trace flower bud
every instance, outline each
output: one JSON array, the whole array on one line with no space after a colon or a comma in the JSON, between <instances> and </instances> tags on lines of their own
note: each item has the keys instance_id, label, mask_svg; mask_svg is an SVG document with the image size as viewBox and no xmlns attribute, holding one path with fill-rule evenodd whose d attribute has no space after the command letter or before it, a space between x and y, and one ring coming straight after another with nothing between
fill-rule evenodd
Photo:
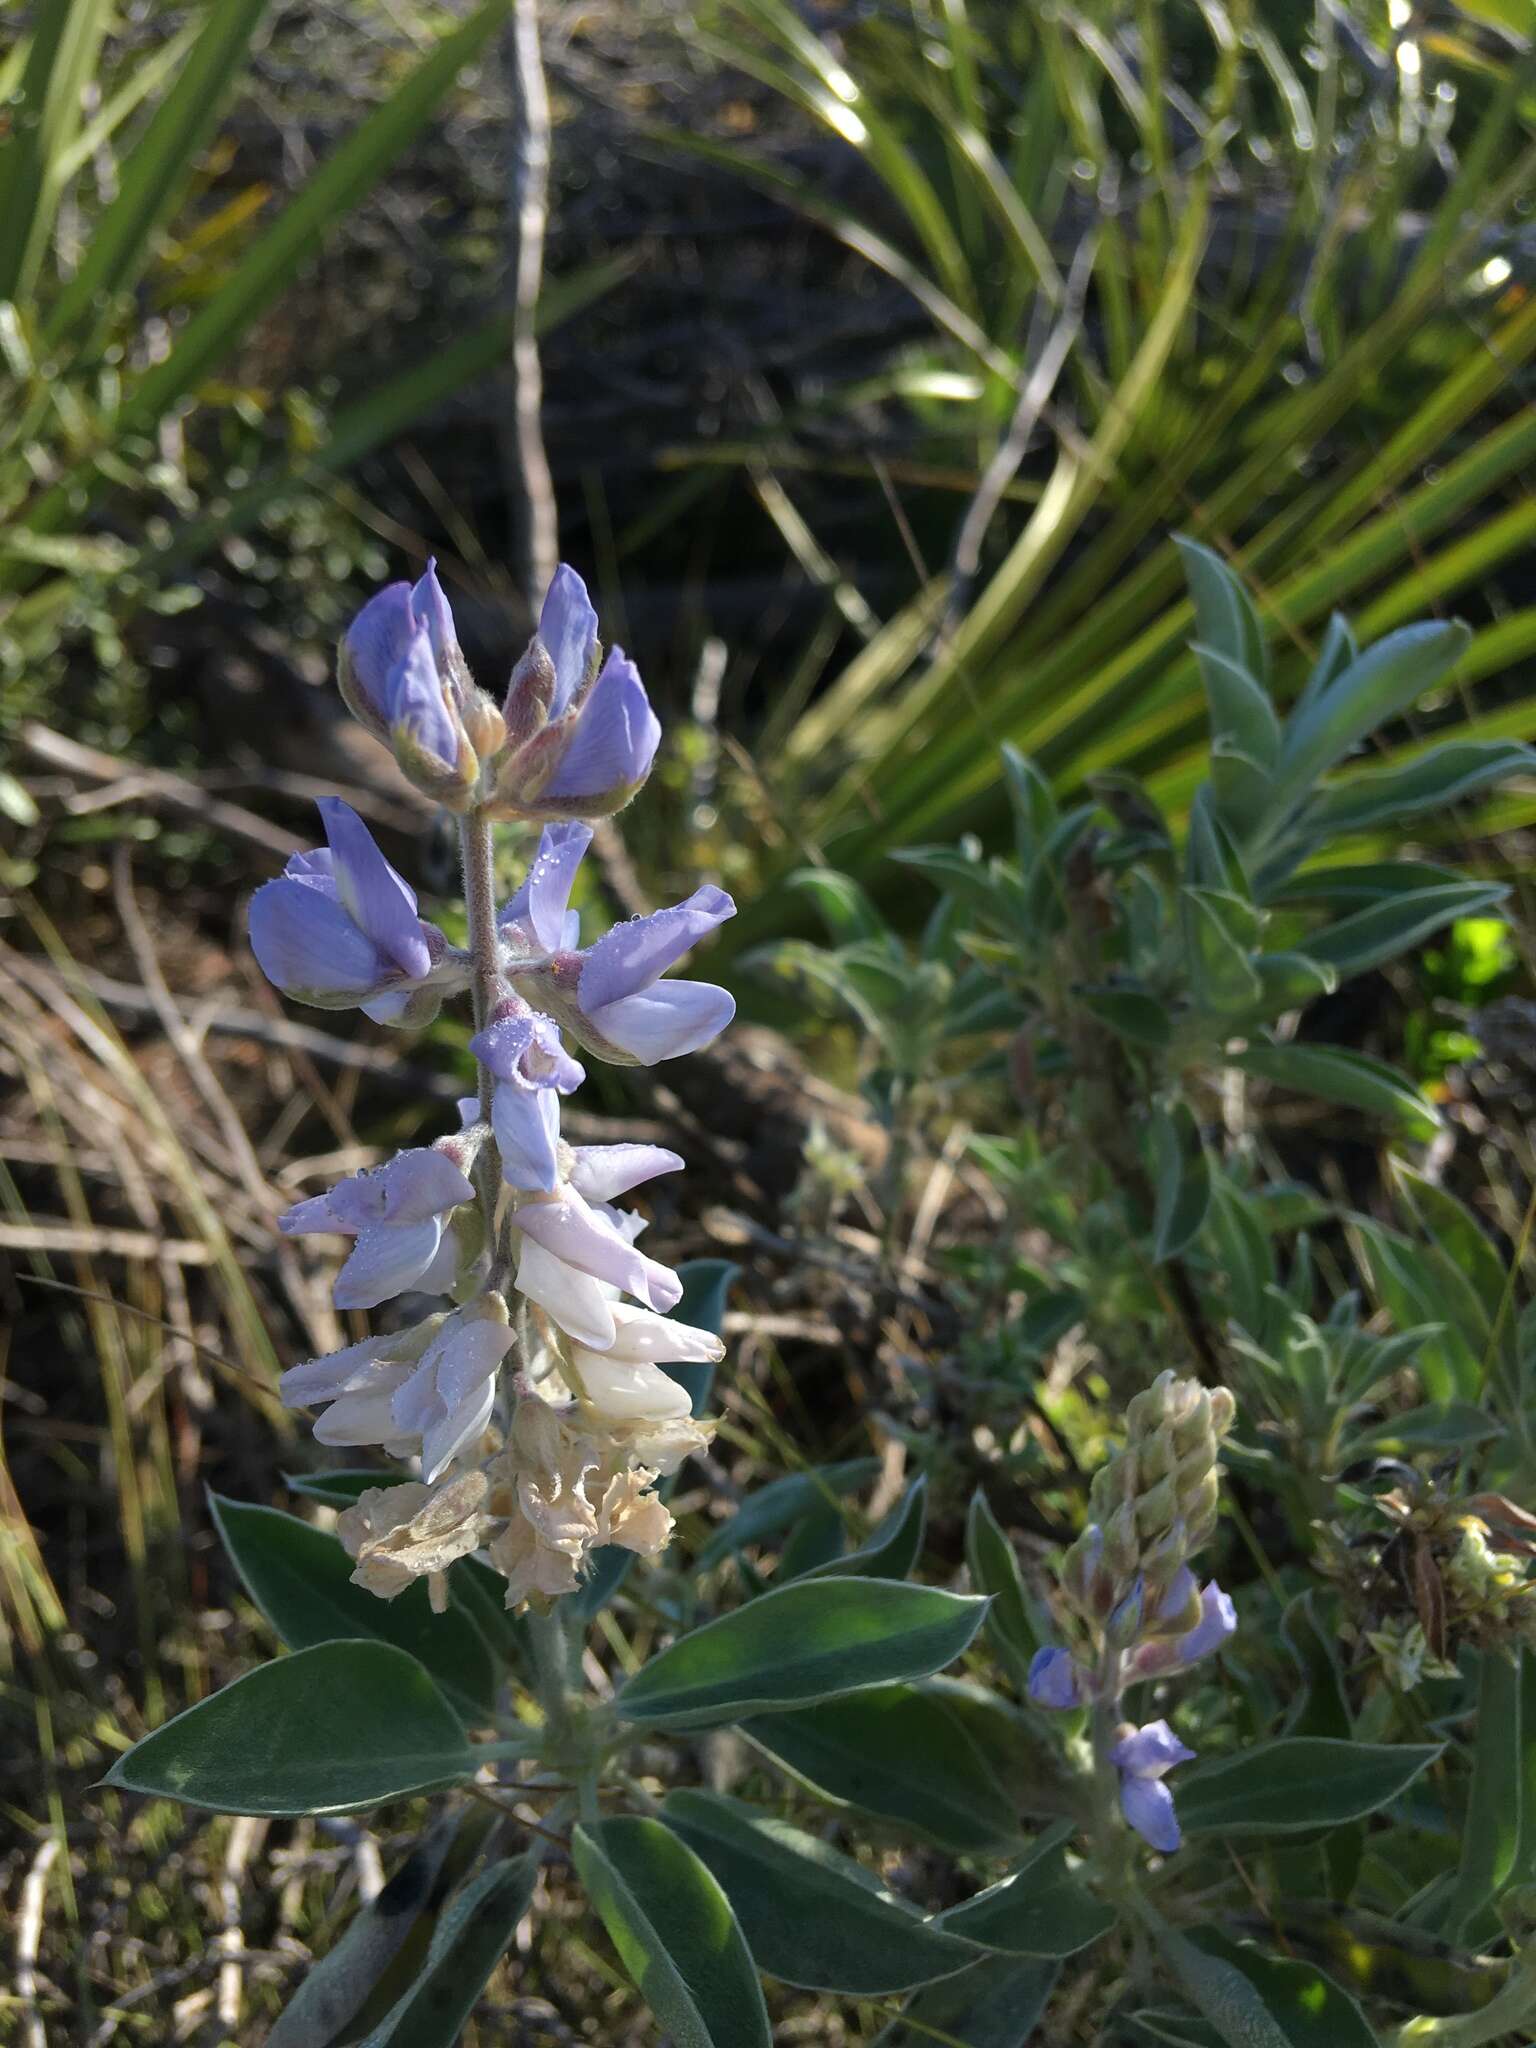
<instances>
[{"instance_id":1,"label":"flower bud","mask_svg":"<svg viewBox=\"0 0 1536 2048\"><path fill-rule=\"evenodd\" d=\"M550 584L533 642L514 671L503 712L509 744L497 772L489 810L494 817L534 819L597 819L610 816L627 804L648 777L661 732L635 665L615 646L600 665L596 615L580 577L563 564Z\"/></svg>"}]
</instances>

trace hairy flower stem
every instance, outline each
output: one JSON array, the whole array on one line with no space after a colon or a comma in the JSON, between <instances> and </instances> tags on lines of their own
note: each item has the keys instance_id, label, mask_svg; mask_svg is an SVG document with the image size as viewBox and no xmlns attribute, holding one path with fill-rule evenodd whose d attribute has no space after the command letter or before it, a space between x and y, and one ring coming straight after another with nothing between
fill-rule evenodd
<instances>
[{"instance_id":1,"label":"hairy flower stem","mask_svg":"<svg viewBox=\"0 0 1536 2048\"><path fill-rule=\"evenodd\" d=\"M1092 1789L1092 1832L1098 1876L1107 1895L1119 1905L1132 1902L1137 1889L1130 1833L1121 1820L1119 1770L1110 1756L1118 1740L1123 1653L1106 1647L1096 1677L1090 1727L1093 1766Z\"/></svg>"},{"instance_id":2,"label":"hairy flower stem","mask_svg":"<svg viewBox=\"0 0 1536 2048\"><path fill-rule=\"evenodd\" d=\"M476 1031L484 1028L495 1000L499 974L497 948L492 827L483 809L477 808L462 816L460 829L462 870L471 963L473 1012ZM482 1062L477 1068L481 1118L489 1121L493 1078Z\"/></svg>"},{"instance_id":3,"label":"hairy flower stem","mask_svg":"<svg viewBox=\"0 0 1536 2048\"><path fill-rule=\"evenodd\" d=\"M499 969L494 878L493 829L483 808L467 812L460 820L461 859L468 934L474 1026L477 1032L486 1025L498 993ZM500 1156L493 1138L482 1147L473 1170L473 1181L479 1193L492 1260L493 1284L497 1279L496 1215L500 1182ZM486 1064L477 1061L477 1090L480 1121L490 1122L494 1079Z\"/></svg>"}]
</instances>

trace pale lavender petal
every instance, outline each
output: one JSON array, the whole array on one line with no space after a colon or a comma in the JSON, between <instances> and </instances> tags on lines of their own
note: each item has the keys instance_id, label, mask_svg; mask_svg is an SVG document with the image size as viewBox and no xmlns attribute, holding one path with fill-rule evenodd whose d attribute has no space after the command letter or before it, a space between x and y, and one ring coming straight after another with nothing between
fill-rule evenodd
<instances>
[{"instance_id":1,"label":"pale lavender petal","mask_svg":"<svg viewBox=\"0 0 1536 2048\"><path fill-rule=\"evenodd\" d=\"M1110 1753L1110 1760L1125 1774L1141 1778L1157 1778L1179 1763L1193 1759L1195 1752L1176 1738L1165 1719L1146 1724L1123 1738Z\"/></svg>"},{"instance_id":2,"label":"pale lavender petal","mask_svg":"<svg viewBox=\"0 0 1536 2048\"><path fill-rule=\"evenodd\" d=\"M362 608L345 635L348 654L359 689L382 722L388 722L393 674L404 659L415 630L411 587L400 581L381 590Z\"/></svg>"},{"instance_id":3,"label":"pale lavender petal","mask_svg":"<svg viewBox=\"0 0 1536 2048\"><path fill-rule=\"evenodd\" d=\"M586 953L578 985L579 1004L587 1014L647 988L686 951L734 913L735 907L728 893L712 885L704 885L683 903L615 926Z\"/></svg>"},{"instance_id":4,"label":"pale lavender petal","mask_svg":"<svg viewBox=\"0 0 1536 2048\"><path fill-rule=\"evenodd\" d=\"M460 1406L488 1378L493 1377L515 1338L510 1326L489 1317L457 1318L438 1341L436 1380L438 1394L450 1409Z\"/></svg>"},{"instance_id":5,"label":"pale lavender petal","mask_svg":"<svg viewBox=\"0 0 1536 2048\"><path fill-rule=\"evenodd\" d=\"M281 1398L288 1406L305 1406L334 1399L343 1393L366 1387L386 1368L379 1364L377 1356L379 1339L366 1339L361 1342L298 1364L283 1373L278 1383Z\"/></svg>"},{"instance_id":6,"label":"pale lavender petal","mask_svg":"<svg viewBox=\"0 0 1536 2048\"><path fill-rule=\"evenodd\" d=\"M636 666L615 647L578 711L572 735L540 799L555 802L614 795L637 787L648 776L661 736L661 726L652 709Z\"/></svg>"},{"instance_id":7,"label":"pale lavender petal","mask_svg":"<svg viewBox=\"0 0 1536 2048\"><path fill-rule=\"evenodd\" d=\"M442 1416L443 1406L437 1388L434 1358L430 1352L396 1384L391 1410L392 1422L398 1433L422 1436Z\"/></svg>"},{"instance_id":8,"label":"pale lavender petal","mask_svg":"<svg viewBox=\"0 0 1536 2048\"><path fill-rule=\"evenodd\" d=\"M645 1066L700 1050L726 1028L735 1014L735 1001L728 991L716 985L685 980L660 981L647 990L595 1008L582 1005L593 1030Z\"/></svg>"},{"instance_id":9,"label":"pale lavender petal","mask_svg":"<svg viewBox=\"0 0 1536 2048\"><path fill-rule=\"evenodd\" d=\"M358 1226L346 1219L344 1209L338 1210L335 1198L340 1189L348 1184L344 1182L322 1194L301 1201L291 1207L278 1219L279 1229L289 1235L324 1233L331 1234L351 1234Z\"/></svg>"},{"instance_id":10,"label":"pale lavender petal","mask_svg":"<svg viewBox=\"0 0 1536 2048\"><path fill-rule=\"evenodd\" d=\"M493 1093L492 1120L505 1180L512 1188L553 1192L558 1180L559 1107L557 1094L551 1089L529 1089L500 1082Z\"/></svg>"},{"instance_id":11,"label":"pale lavender petal","mask_svg":"<svg viewBox=\"0 0 1536 2048\"><path fill-rule=\"evenodd\" d=\"M597 637L598 620L582 578L566 564L558 565L542 605L537 634L549 655L555 671L556 687L549 714L552 720L564 715L585 679Z\"/></svg>"},{"instance_id":12,"label":"pale lavender petal","mask_svg":"<svg viewBox=\"0 0 1536 2048\"><path fill-rule=\"evenodd\" d=\"M1174 1646L1180 1666L1186 1667L1220 1649L1235 1631L1237 1619L1233 1600L1213 1581L1206 1585L1201 1594L1202 1619L1189 1633L1175 1639Z\"/></svg>"},{"instance_id":13,"label":"pale lavender petal","mask_svg":"<svg viewBox=\"0 0 1536 2048\"><path fill-rule=\"evenodd\" d=\"M330 847L326 846L298 852L290 856L283 872L285 878L301 882L334 900L339 900Z\"/></svg>"},{"instance_id":14,"label":"pale lavender petal","mask_svg":"<svg viewBox=\"0 0 1536 2048\"><path fill-rule=\"evenodd\" d=\"M263 972L275 986L298 999L317 1003L321 1007L344 1006L395 974L393 963L384 957L338 901L296 877L284 876L257 889L248 910L251 947ZM338 1004L327 1003L327 997L344 999Z\"/></svg>"},{"instance_id":15,"label":"pale lavender petal","mask_svg":"<svg viewBox=\"0 0 1536 2048\"><path fill-rule=\"evenodd\" d=\"M429 1483L435 1481L459 1452L479 1439L490 1420L495 1399L495 1379L491 1378L459 1405L451 1408L424 1434L421 1454L424 1479Z\"/></svg>"},{"instance_id":16,"label":"pale lavender petal","mask_svg":"<svg viewBox=\"0 0 1536 2048\"><path fill-rule=\"evenodd\" d=\"M1039 1649L1031 1661L1027 1682L1028 1697L1035 1706L1062 1711L1082 1706L1083 1699L1078 1670L1068 1651L1058 1646Z\"/></svg>"},{"instance_id":17,"label":"pale lavender petal","mask_svg":"<svg viewBox=\"0 0 1536 2048\"><path fill-rule=\"evenodd\" d=\"M420 625L394 678L390 710L391 728L403 730L424 751L446 765L456 763L458 755L458 732L445 697L443 682L427 625Z\"/></svg>"},{"instance_id":18,"label":"pale lavender petal","mask_svg":"<svg viewBox=\"0 0 1536 2048\"><path fill-rule=\"evenodd\" d=\"M686 1165L682 1157L659 1146L635 1143L573 1147L568 1177L571 1186L587 1200L606 1202L659 1175L680 1170Z\"/></svg>"},{"instance_id":19,"label":"pale lavender petal","mask_svg":"<svg viewBox=\"0 0 1536 2048\"><path fill-rule=\"evenodd\" d=\"M377 1382L367 1389L347 1394L333 1403L314 1423L313 1432L317 1441L334 1446L380 1445L386 1447L400 1443L403 1435L412 1435L416 1432L402 1432L395 1422L392 1407L394 1392L408 1372L408 1367L392 1367L381 1373Z\"/></svg>"},{"instance_id":20,"label":"pale lavender petal","mask_svg":"<svg viewBox=\"0 0 1536 2048\"><path fill-rule=\"evenodd\" d=\"M324 798L318 804L332 855L332 866L340 901L369 939L393 962L399 972L413 979L425 976L431 968L431 954L418 916L416 895L383 855L357 813L340 799Z\"/></svg>"},{"instance_id":21,"label":"pale lavender petal","mask_svg":"<svg viewBox=\"0 0 1536 2048\"><path fill-rule=\"evenodd\" d=\"M577 1199L526 1203L517 1209L513 1218L518 1227L567 1264L597 1280L616 1286L660 1312L669 1309L681 1298L682 1286L674 1273L637 1251L599 1211Z\"/></svg>"},{"instance_id":22,"label":"pale lavender petal","mask_svg":"<svg viewBox=\"0 0 1536 2048\"><path fill-rule=\"evenodd\" d=\"M451 1224L444 1228L437 1252L416 1283L417 1290L425 1294L449 1294L458 1275L460 1260L457 1232Z\"/></svg>"},{"instance_id":23,"label":"pale lavender petal","mask_svg":"<svg viewBox=\"0 0 1536 2048\"><path fill-rule=\"evenodd\" d=\"M572 821L546 827L524 885L530 925L538 942L546 951L559 950L564 943L569 901L577 871L594 834L589 826Z\"/></svg>"},{"instance_id":24,"label":"pale lavender petal","mask_svg":"<svg viewBox=\"0 0 1536 2048\"><path fill-rule=\"evenodd\" d=\"M1189 1566L1183 1565L1176 1573L1158 1610L1159 1618L1165 1620L1177 1617L1189 1604L1197 1589L1197 1583Z\"/></svg>"},{"instance_id":25,"label":"pale lavender petal","mask_svg":"<svg viewBox=\"0 0 1536 2048\"><path fill-rule=\"evenodd\" d=\"M442 1236L442 1219L436 1215L417 1223L372 1225L361 1230L353 1251L340 1270L334 1286L333 1298L338 1309L372 1308L416 1286L435 1256Z\"/></svg>"},{"instance_id":26,"label":"pale lavender petal","mask_svg":"<svg viewBox=\"0 0 1536 2048\"><path fill-rule=\"evenodd\" d=\"M613 1344L616 1332L614 1305L600 1283L549 1252L527 1235L522 1240L517 1277L517 1289L537 1305L572 1339L602 1351Z\"/></svg>"},{"instance_id":27,"label":"pale lavender petal","mask_svg":"<svg viewBox=\"0 0 1536 2048\"><path fill-rule=\"evenodd\" d=\"M1162 1783L1134 1776L1122 1780L1120 1796L1122 1809L1127 1823L1157 1851L1166 1855L1180 1848L1181 1836L1170 1789Z\"/></svg>"}]
</instances>

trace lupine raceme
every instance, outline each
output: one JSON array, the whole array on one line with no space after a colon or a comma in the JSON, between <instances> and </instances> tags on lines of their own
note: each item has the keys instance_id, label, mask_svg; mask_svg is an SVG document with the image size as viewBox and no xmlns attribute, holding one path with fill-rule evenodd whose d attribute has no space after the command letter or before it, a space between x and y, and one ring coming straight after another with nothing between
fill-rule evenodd
<instances>
[{"instance_id":1,"label":"lupine raceme","mask_svg":"<svg viewBox=\"0 0 1536 2048\"><path fill-rule=\"evenodd\" d=\"M294 999L403 1026L429 1021L447 995L472 994L479 1090L460 1105L461 1127L299 1203L280 1220L285 1233L333 1233L354 1239L334 1286L339 1308L374 1308L402 1294L443 1296L451 1304L414 1322L295 1366L281 1380L286 1401L320 1408L314 1434L327 1445L373 1446L419 1463L420 1479L365 1491L337 1523L360 1585L388 1600L422 1577L439 1605L448 1564L475 1551L505 1576L507 1606L544 1605L577 1588L593 1549L610 1543L652 1555L667 1543L672 1517L654 1488L711 1435L666 1364L717 1360L723 1348L714 1334L668 1319L682 1292L675 1273L637 1248L644 1222L617 1199L684 1161L654 1144L570 1145L561 1134L560 1104L586 1077L566 1038L597 1059L645 1067L709 1044L735 1012L725 989L662 976L686 950L734 912L730 897L708 885L679 905L621 924L584 949L570 896L593 826L629 802L649 776L661 733L635 665L615 646L603 658L596 615L580 576L562 565L501 707L472 678L433 565L416 585L393 584L365 605L342 640L338 673L344 701L422 792L460 815L470 943L460 950L418 915L416 896L347 804L321 801L327 847L297 857L251 901L252 946L267 977ZM522 885L498 908L491 886L493 820L543 827Z\"/></svg>"},{"instance_id":2,"label":"lupine raceme","mask_svg":"<svg viewBox=\"0 0 1536 2048\"><path fill-rule=\"evenodd\" d=\"M1237 1627L1233 1603L1213 1580L1201 1589L1189 1563L1214 1533L1218 1500L1218 1452L1235 1414L1232 1395L1165 1372L1128 1403L1126 1445L1099 1470L1090 1486L1090 1522L1062 1560L1061 1583L1068 1645L1039 1649L1029 1671L1028 1694L1035 1706L1061 1711L1090 1707L1098 1782L1115 1785L1124 1821L1161 1853L1177 1849L1181 1838L1165 1773L1194 1755L1160 1719L1139 1727L1121 1719L1121 1699L1131 1685L1178 1674L1219 1649Z\"/></svg>"}]
</instances>

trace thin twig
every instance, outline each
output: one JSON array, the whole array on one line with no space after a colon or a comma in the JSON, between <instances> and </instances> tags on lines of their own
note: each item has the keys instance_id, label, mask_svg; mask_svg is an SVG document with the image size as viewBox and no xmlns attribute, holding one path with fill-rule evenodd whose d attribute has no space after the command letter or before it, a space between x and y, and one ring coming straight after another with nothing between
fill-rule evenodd
<instances>
[{"instance_id":1,"label":"thin twig","mask_svg":"<svg viewBox=\"0 0 1536 2048\"><path fill-rule=\"evenodd\" d=\"M49 1872L60 1850L59 1835L51 1833L39 1846L31 1862L22 1889L16 1932L16 1994L22 2009L23 2040L26 2048L47 2048L46 2031L37 2008L38 1982L36 1969Z\"/></svg>"},{"instance_id":2,"label":"thin twig","mask_svg":"<svg viewBox=\"0 0 1536 2048\"><path fill-rule=\"evenodd\" d=\"M513 313L511 421L505 452L506 481L512 516L513 550L519 584L534 613L557 565L558 536L554 492L542 433L542 374L536 328L547 217L550 158L550 109L541 53L538 0L516 0L505 40L505 65L511 100L510 143Z\"/></svg>"},{"instance_id":3,"label":"thin twig","mask_svg":"<svg viewBox=\"0 0 1536 2048\"><path fill-rule=\"evenodd\" d=\"M18 734L23 747L52 766L99 781L115 782L132 777L146 795L153 795L177 809L189 811L205 823L285 857L300 850L305 842L244 808L210 796L207 790L186 778L164 770L141 768L103 751L82 744L35 721L24 721Z\"/></svg>"}]
</instances>

